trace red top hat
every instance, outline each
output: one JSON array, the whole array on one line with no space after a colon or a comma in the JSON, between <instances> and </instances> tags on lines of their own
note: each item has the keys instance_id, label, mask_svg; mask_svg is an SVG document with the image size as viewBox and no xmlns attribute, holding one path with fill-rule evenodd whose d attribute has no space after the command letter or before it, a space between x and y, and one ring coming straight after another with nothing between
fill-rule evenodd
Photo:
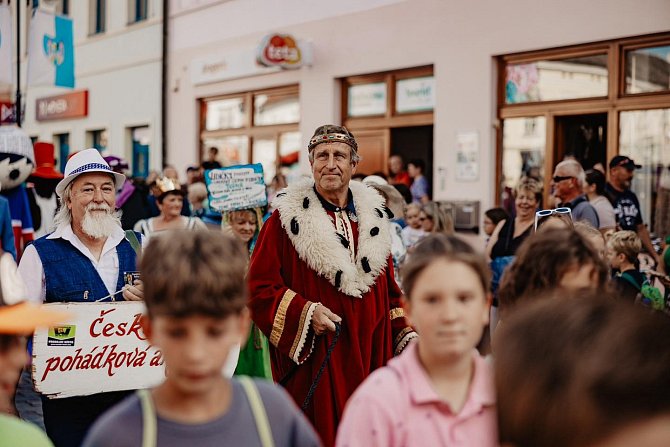
<instances>
[{"instance_id":1,"label":"red top hat","mask_svg":"<svg viewBox=\"0 0 670 447\"><path fill-rule=\"evenodd\" d=\"M34 145L34 150L36 167L32 174L33 176L48 179L63 179L63 174L55 170L54 157L54 144L43 142L36 142Z\"/></svg>"}]
</instances>

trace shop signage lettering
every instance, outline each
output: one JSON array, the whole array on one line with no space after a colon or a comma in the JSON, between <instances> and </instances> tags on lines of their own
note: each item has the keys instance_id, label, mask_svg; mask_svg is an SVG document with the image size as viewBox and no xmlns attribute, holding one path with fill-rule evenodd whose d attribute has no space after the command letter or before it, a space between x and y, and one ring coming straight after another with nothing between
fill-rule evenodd
<instances>
[{"instance_id":1,"label":"shop signage lettering","mask_svg":"<svg viewBox=\"0 0 670 447\"><path fill-rule=\"evenodd\" d=\"M260 207L267 205L267 199L262 164L255 164L234 166L206 171L205 179L208 192L210 207L219 211L228 211Z\"/></svg>"},{"instance_id":2,"label":"shop signage lettering","mask_svg":"<svg viewBox=\"0 0 670 447\"><path fill-rule=\"evenodd\" d=\"M387 96L386 83L381 82L377 83L373 83L353 85L348 88L348 116L355 117L363 116L382 115L386 113L387 105Z\"/></svg>"},{"instance_id":3,"label":"shop signage lettering","mask_svg":"<svg viewBox=\"0 0 670 447\"><path fill-rule=\"evenodd\" d=\"M61 308L72 316L69 322L55 327L39 330L34 334L33 353L33 380L38 391L54 398L76 396L104 392L145 388L159 384L164 377L165 371L161 352L148 344L141 327L141 317L145 309L142 302L119 302L115 303L60 303L47 305Z\"/></svg>"},{"instance_id":4,"label":"shop signage lettering","mask_svg":"<svg viewBox=\"0 0 670 447\"><path fill-rule=\"evenodd\" d=\"M396 84L396 111L402 113L424 111L430 111L434 109L435 101L435 84L433 76L422 77L398 80Z\"/></svg>"},{"instance_id":5,"label":"shop signage lettering","mask_svg":"<svg viewBox=\"0 0 670 447\"><path fill-rule=\"evenodd\" d=\"M250 48L237 52L222 54L213 54L192 60L190 67L191 83L198 85L254 76L277 72L287 68L297 68L311 65L312 57L312 46L310 42L294 41L284 45L272 45L268 52L267 65L259 61L259 48ZM299 64L295 59L299 55Z\"/></svg>"},{"instance_id":6,"label":"shop signage lettering","mask_svg":"<svg viewBox=\"0 0 670 447\"><path fill-rule=\"evenodd\" d=\"M258 49L257 60L259 64L270 67L277 66L287 69L301 68L302 63L301 51L295 39L291 35L272 34L265 37L262 41Z\"/></svg>"},{"instance_id":7,"label":"shop signage lettering","mask_svg":"<svg viewBox=\"0 0 670 447\"><path fill-rule=\"evenodd\" d=\"M85 90L76 92L55 96L36 99L36 117L37 121L47 121L60 119L84 117L88 115L88 91Z\"/></svg>"}]
</instances>

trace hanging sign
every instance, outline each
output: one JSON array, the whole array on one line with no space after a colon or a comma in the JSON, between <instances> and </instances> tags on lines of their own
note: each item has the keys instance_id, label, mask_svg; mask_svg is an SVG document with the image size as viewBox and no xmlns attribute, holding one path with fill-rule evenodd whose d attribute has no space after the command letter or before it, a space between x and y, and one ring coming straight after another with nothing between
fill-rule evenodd
<instances>
[{"instance_id":1,"label":"hanging sign","mask_svg":"<svg viewBox=\"0 0 670 447\"><path fill-rule=\"evenodd\" d=\"M36 330L33 339L33 380L36 390L50 398L60 398L87 395L105 392L146 388L158 385L165 378L165 366L160 351L149 345L141 328L140 319L145 310L144 302L115 302L111 303L56 303L47 305L71 315L70 320L56 327Z\"/></svg>"},{"instance_id":2,"label":"hanging sign","mask_svg":"<svg viewBox=\"0 0 670 447\"><path fill-rule=\"evenodd\" d=\"M205 171L205 179L209 197L209 204L211 208L222 212L260 207L267 205L267 197L262 164L254 164L233 166Z\"/></svg>"},{"instance_id":3,"label":"hanging sign","mask_svg":"<svg viewBox=\"0 0 670 447\"><path fill-rule=\"evenodd\" d=\"M15 105L10 102L0 102L0 125L3 124L16 123L15 110Z\"/></svg>"}]
</instances>

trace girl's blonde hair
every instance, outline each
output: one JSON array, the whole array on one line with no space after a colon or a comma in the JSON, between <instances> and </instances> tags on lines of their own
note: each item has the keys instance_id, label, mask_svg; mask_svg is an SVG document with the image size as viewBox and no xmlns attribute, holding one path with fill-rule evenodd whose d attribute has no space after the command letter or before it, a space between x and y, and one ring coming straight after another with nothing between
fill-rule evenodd
<instances>
[{"instance_id":1,"label":"girl's blonde hair","mask_svg":"<svg viewBox=\"0 0 670 447\"><path fill-rule=\"evenodd\" d=\"M446 205L439 202L432 201L422 205L422 210L426 215L428 217L432 219L434 224L432 232L453 235L455 232L454 224L451 211Z\"/></svg>"}]
</instances>

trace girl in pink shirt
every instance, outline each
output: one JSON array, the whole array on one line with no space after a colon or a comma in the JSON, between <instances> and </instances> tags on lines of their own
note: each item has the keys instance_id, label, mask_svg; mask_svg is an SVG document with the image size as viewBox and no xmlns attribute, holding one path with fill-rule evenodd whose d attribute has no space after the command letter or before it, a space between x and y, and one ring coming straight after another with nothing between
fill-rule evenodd
<instances>
[{"instance_id":1,"label":"girl in pink shirt","mask_svg":"<svg viewBox=\"0 0 670 447\"><path fill-rule=\"evenodd\" d=\"M387 366L376 371L363 382L347 403L338 432L336 445L340 447L369 446L469 446L485 447L498 445L492 367L475 349L489 320L489 272L483 257L477 254L468 244L453 236L434 234L421 241L401 271L406 294L405 310L420 336L399 355L389 362Z\"/></svg>"}]
</instances>

